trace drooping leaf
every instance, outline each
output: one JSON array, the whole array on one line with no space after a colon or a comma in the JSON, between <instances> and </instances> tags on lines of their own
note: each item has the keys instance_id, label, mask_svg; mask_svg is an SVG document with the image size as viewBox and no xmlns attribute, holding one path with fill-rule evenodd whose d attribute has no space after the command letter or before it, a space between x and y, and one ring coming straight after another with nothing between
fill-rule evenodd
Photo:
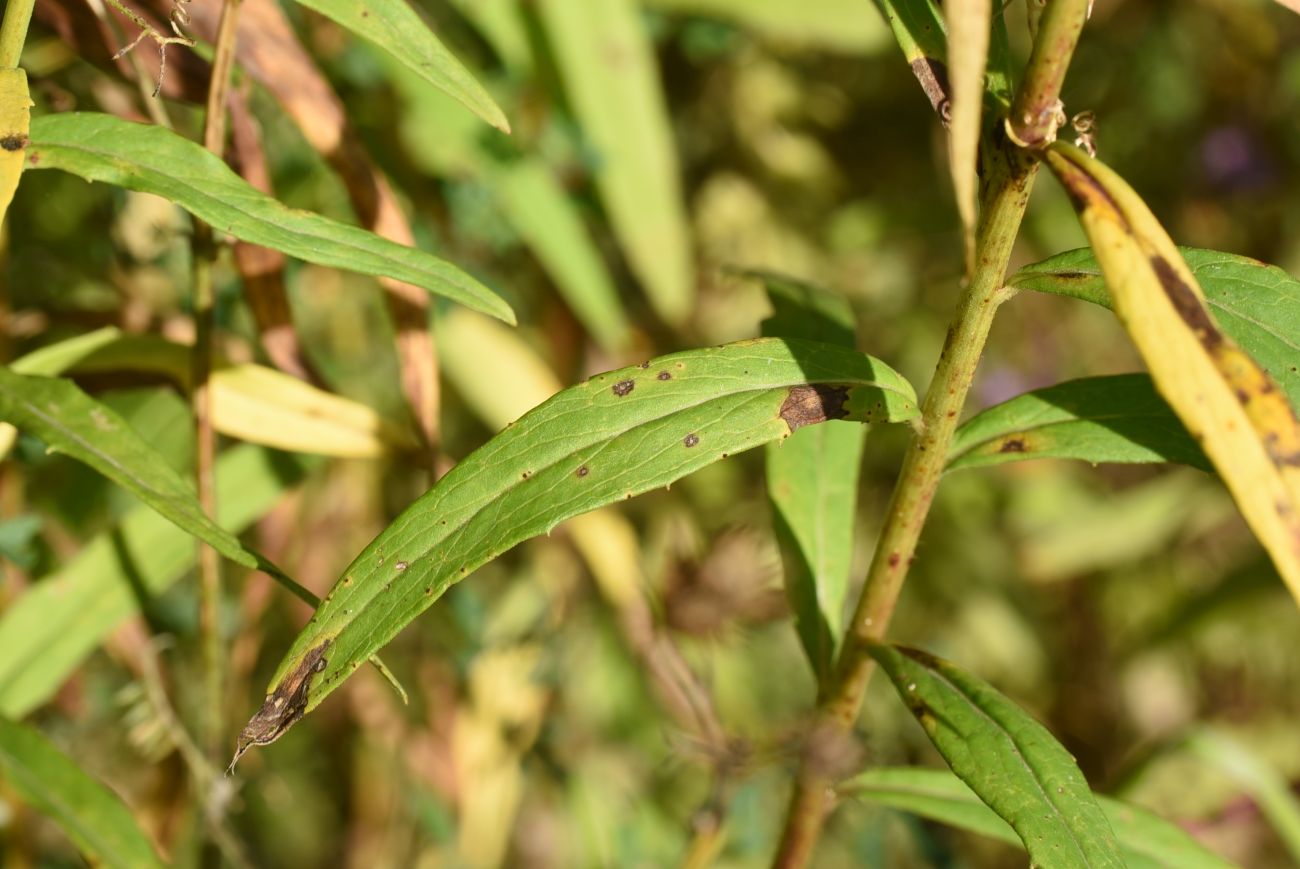
<instances>
[{"instance_id":1,"label":"drooping leaf","mask_svg":"<svg viewBox=\"0 0 1300 869\"><path fill-rule=\"evenodd\" d=\"M91 864L126 869L149 869L166 865L158 856L152 844L136 823L130 810L115 793L93 778L34 729L0 717L0 775L36 810L58 824Z\"/></svg>"},{"instance_id":2,"label":"drooping leaf","mask_svg":"<svg viewBox=\"0 0 1300 869\"><path fill-rule=\"evenodd\" d=\"M1293 404L1300 402L1300 282L1282 269L1251 258L1213 250L1179 247L1178 251L1201 289L1216 323L1282 387ZM1008 286L1081 299L1110 308L1112 304L1105 277L1091 248L1083 248L1066 252L1021 268L1008 279Z\"/></svg>"},{"instance_id":3,"label":"drooping leaf","mask_svg":"<svg viewBox=\"0 0 1300 869\"><path fill-rule=\"evenodd\" d=\"M402 514L356 558L288 652L271 683L266 703L245 728L241 745L269 743L337 687L359 664L433 603L453 583L524 539L546 532L567 518L668 484L726 456L783 437L803 425L843 416L869 422L915 418L915 393L899 375L875 359L840 348L790 340L762 339L666 356L637 366L603 374L553 396L464 460Z\"/></svg>"},{"instance_id":4,"label":"drooping leaf","mask_svg":"<svg viewBox=\"0 0 1300 869\"><path fill-rule=\"evenodd\" d=\"M43 116L33 121L27 164L29 169L60 169L92 181L101 181L167 198L213 226L219 232L322 265L405 281L513 324L513 312L501 298L466 273L433 255L395 243L372 233L284 205L248 185L217 156L173 132L159 126L134 123L104 114L78 112Z\"/></svg>"},{"instance_id":5,"label":"drooping leaf","mask_svg":"<svg viewBox=\"0 0 1300 869\"><path fill-rule=\"evenodd\" d=\"M966 274L970 275L974 269L978 187L978 164L986 69L991 28L992 0L947 0L944 7L947 36L947 51L952 96L951 117L949 127L949 161L963 232Z\"/></svg>"},{"instance_id":6,"label":"drooping leaf","mask_svg":"<svg viewBox=\"0 0 1300 869\"><path fill-rule=\"evenodd\" d=\"M1012 844L1020 844L1020 839L1011 827L983 803L970 788L950 772L924 768L874 768L855 777L840 787L841 792L862 798ZM1097 794L1096 799L1115 832L1128 869L1230 869L1231 864L1206 849L1180 828L1145 809Z\"/></svg>"},{"instance_id":7,"label":"drooping leaf","mask_svg":"<svg viewBox=\"0 0 1300 869\"><path fill-rule=\"evenodd\" d=\"M89 653L95 649L114 628L138 609L140 597L161 594L195 563L196 549L193 537L143 504L129 513L115 529L102 533L84 546L70 562L23 593L0 613L0 714L21 717L49 698ZM304 474L304 460L242 445L220 455L217 464L218 523L238 532L265 513Z\"/></svg>"},{"instance_id":8,"label":"drooping leaf","mask_svg":"<svg viewBox=\"0 0 1300 869\"><path fill-rule=\"evenodd\" d=\"M1018 833L1033 864L1050 869L1094 869L1124 866L1115 835L1072 757L1041 724L990 686L952 664L919 651L896 646L877 645L869 649L953 772Z\"/></svg>"},{"instance_id":9,"label":"drooping leaf","mask_svg":"<svg viewBox=\"0 0 1300 869\"><path fill-rule=\"evenodd\" d=\"M695 291L687 218L683 207L680 174L668 113L658 76L653 49L634 0L540 0L535 4L571 103L593 155L595 181L612 226L633 271L642 284L657 313L670 324L681 324L693 309Z\"/></svg>"},{"instance_id":10,"label":"drooping leaf","mask_svg":"<svg viewBox=\"0 0 1300 869\"><path fill-rule=\"evenodd\" d=\"M18 186L23 169L30 126L30 109L33 104L29 94L26 72L21 69L0 69L0 223L2 223Z\"/></svg>"},{"instance_id":11,"label":"drooping leaf","mask_svg":"<svg viewBox=\"0 0 1300 869\"><path fill-rule=\"evenodd\" d=\"M1165 232L1136 193L1114 172L1076 148L1056 142L1046 159L1071 195L1102 268L1115 310L1148 366L1156 386L1204 450L1296 598L1300 601L1300 421L1277 383L1215 321L1194 276Z\"/></svg>"},{"instance_id":12,"label":"drooping leaf","mask_svg":"<svg viewBox=\"0 0 1300 869\"><path fill-rule=\"evenodd\" d=\"M414 446L414 436L407 430L387 421L369 407L324 391L281 372L251 363L231 364L217 359L209 381L213 399L213 427L220 433L251 442L291 451L343 457L373 457ZM163 375L187 390L191 374L189 347L156 336L126 335L111 326L41 348L13 362L11 369L20 374L58 375L67 372L79 373L135 371ZM0 425L0 456L7 454L13 443L14 429L5 422Z\"/></svg>"},{"instance_id":13,"label":"drooping leaf","mask_svg":"<svg viewBox=\"0 0 1300 869\"><path fill-rule=\"evenodd\" d=\"M948 469L979 467L1036 458L1066 458L1098 463L1178 462L1209 471L1211 466L1199 447L1144 373L1079 379L1026 393L987 409L961 425L953 440L948 461Z\"/></svg>"},{"instance_id":14,"label":"drooping leaf","mask_svg":"<svg viewBox=\"0 0 1300 869\"><path fill-rule=\"evenodd\" d=\"M766 446L767 487L782 557L785 585L799 636L819 683L830 677L842 627L844 607L850 577L859 470L866 437L866 427L833 420L825 424L801 429L783 442ZM763 280L774 312L761 326L765 336L814 340L853 348L856 339L852 309L841 296L774 275L756 275Z\"/></svg>"},{"instance_id":15,"label":"drooping leaf","mask_svg":"<svg viewBox=\"0 0 1300 869\"><path fill-rule=\"evenodd\" d=\"M348 30L376 44L426 81L454 98L492 126L509 133L510 127L504 113L483 87L443 44L405 0L296 0L300 4L324 15Z\"/></svg>"}]
</instances>

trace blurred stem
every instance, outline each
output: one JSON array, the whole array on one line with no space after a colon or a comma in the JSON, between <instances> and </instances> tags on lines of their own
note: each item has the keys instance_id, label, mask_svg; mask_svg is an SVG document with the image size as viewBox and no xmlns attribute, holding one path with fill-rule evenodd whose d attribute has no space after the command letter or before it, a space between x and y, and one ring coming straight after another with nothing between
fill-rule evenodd
<instances>
[{"instance_id":1,"label":"blurred stem","mask_svg":"<svg viewBox=\"0 0 1300 869\"><path fill-rule=\"evenodd\" d=\"M7 0L2 23L0 23L0 69L12 69L17 68L28 30L35 0Z\"/></svg>"},{"instance_id":2,"label":"blurred stem","mask_svg":"<svg viewBox=\"0 0 1300 869\"><path fill-rule=\"evenodd\" d=\"M884 639L946 462L947 453L997 308L1007 295L1002 285L1038 167L1036 154L1016 147L1009 122L1005 130L997 124L986 138L981 208L976 247L976 270L969 285L961 293L933 379L922 404L922 423L904 458L874 555L853 617L847 629L833 681L822 691L815 723L801 761L774 866L799 868L808 864L826 821L830 791L836 779L853 770L843 769L845 757L854 753L838 749L849 742L874 665L867 648ZM1044 15L1022 89L1014 102L1016 118L1024 106L1056 106L1059 91L1085 16L1089 0L1051 0Z\"/></svg>"},{"instance_id":3,"label":"blurred stem","mask_svg":"<svg viewBox=\"0 0 1300 869\"><path fill-rule=\"evenodd\" d=\"M195 341L191 357L192 399L196 439L196 477L198 497L205 513L216 518L215 476L216 433L213 427L210 379L212 357L215 298L213 283L213 267L217 253L212 227L196 219L193 247ZM200 542L198 564L201 586L200 625L203 646L204 706L207 718L204 733L205 754L213 761L220 757L224 740L224 653L220 631L221 576L219 555L209 545ZM218 27L208 94L204 131L204 145L211 152L222 156L226 129L226 108L234 59L238 16L241 0L225 0Z\"/></svg>"}]
</instances>

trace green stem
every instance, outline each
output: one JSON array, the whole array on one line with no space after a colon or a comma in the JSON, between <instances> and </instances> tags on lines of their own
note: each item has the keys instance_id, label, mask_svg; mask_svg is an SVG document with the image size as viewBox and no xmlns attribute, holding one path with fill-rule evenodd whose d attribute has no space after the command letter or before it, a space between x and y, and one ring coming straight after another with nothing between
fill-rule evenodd
<instances>
[{"instance_id":1,"label":"green stem","mask_svg":"<svg viewBox=\"0 0 1300 869\"><path fill-rule=\"evenodd\" d=\"M1089 0L1053 0L1042 12L1024 82L1019 90L1007 123L1007 131L1013 141L1024 147L1035 149L1045 148L1055 140L1057 129L1063 116L1059 95L1075 46L1088 15Z\"/></svg>"},{"instance_id":2,"label":"green stem","mask_svg":"<svg viewBox=\"0 0 1300 869\"><path fill-rule=\"evenodd\" d=\"M809 863L828 814L831 789L836 780L852 770L843 768L851 736L874 665L866 649L885 636L946 462L947 454L997 308L1005 296L1003 282L1038 166L1037 156L1016 146L1005 133L995 126L992 141L984 148L985 172L976 250L976 272L960 296L934 376L922 404L922 425L905 456L876 549L853 618L847 627L833 682L824 690L801 762L774 866L801 867ZM1057 105L1057 95L1085 17L1088 0L1052 0L1043 18L1024 84L1014 106Z\"/></svg>"},{"instance_id":3,"label":"green stem","mask_svg":"<svg viewBox=\"0 0 1300 869\"><path fill-rule=\"evenodd\" d=\"M28 30L34 7L35 0L7 0L2 23L0 23L0 69L12 69L17 68Z\"/></svg>"}]
</instances>

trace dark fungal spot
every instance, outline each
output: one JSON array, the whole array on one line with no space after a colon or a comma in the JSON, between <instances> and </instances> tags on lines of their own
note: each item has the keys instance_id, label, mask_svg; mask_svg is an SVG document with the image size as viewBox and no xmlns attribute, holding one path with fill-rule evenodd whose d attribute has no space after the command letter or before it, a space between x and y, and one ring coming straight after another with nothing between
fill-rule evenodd
<instances>
[{"instance_id":1,"label":"dark fungal spot","mask_svg":"<svg viewBox=\"0 0 1300 869\"><path fill-rule=\"evenodd\" d=\"M583 465L576 470L576 476L580 478L586 477L590 472L587 466Z\"/></svg>"},{"instance_id":2,"label":"dark fungal spot","mask_svg":"<svg viewBox=\"0 0 1300 869\"><path fill-rule=\"evenodd\" d=\"M531 475L531 471L523 471L521 474L521 478L527 480Z\"/></svg>"},{"instance_id":3,"label":"dark fungal spot","mask_svg":"<svg viewBox=\"0 0 1300 869\"><path fill-rule=\"evenodd\" d=\"M650 362L651 361L647 360L640 363L639 367L644 370L650 368Z\"/></svg>"},{"instance_id":4,"label":"dark fungal spot","mask_svg":"<svg viewBox=\"0 0 1300 869\"><path fill-rule=\"evenodd\" d=\"M1167 260L1159 256L1152 256L1149 261L1166 295L1182 320L1190 327L1200 343L1209 351L1223 344L1223 337L1192 288L1183 280Z\"/></svg>"},{"instance_id":5,"label":"dark fungal spot","mask_svg":"<svg viewBox=\"0 0 1300 869\"><path fill-rule=\"evenodd\" d=\"M667 371L660 371L656 378L660 381L667 381L672 379L672 375Z\"/></svg>"},{"instance_id":6,"label":"dark fungal spot","mask_svg":"<svg viewBox=\"0 0 1300 869\"><path fill-rule=\"evenodd\" d=\"M888 563L890 567L896 567L900 564L901 560L900 554L897 552L891 552L888 558Z\"/></svg>"},{"instance_id":7,"label":"dark fungal spot","mask_svg":"<svg viewBox=\"0 0 1300 869\"><path fill-rule=\"evenodd\" d=\"M1007 454L1010 453L1022 453L1026 452L1026 446L1024 440L1016 437L1005 442L999 450L999 453Z\"/></svg>"},{"instance_id":8,"label":"dark fungal spot","mask_svg":"<svg viewBox=\"0 0 1300 869\"><path fill-rule=\"evenodd\" d=\"M635 384L633 380L629 379L618 382L612 386L612 391L616 396L623 397L629 394L633 391Z\"/></svg>"},{"instance_id":9,"label":"dark fungal spot","mask_svg":"<svg viewBox=\"0 0 1300 869\"><path fill-rule=\"evenodd\" d=\"M428 596L432 596L433 592L433 588L431 587L426 587L425 591L425 595Z\"/></svg>"},{"instance_id":10,"label":"dark fungal spot","mask_svg":"<svg viewBox=\"0 0 1300 869\"><path fill-rule=\"evenodd\" d=\"M325 669L327 661L323 654L331 642L327 640L306 653L295 668L280 681L273 692L265 697L264 703L245 726L238 737L236 753L231 763L231 768L252 745L265 745L275 741L304 714L308 701L308 692L312 677Z\"/></svg>"},{"instance_id":11,"label":"dark fungal spot","mask_svg":"<svg viewBox=\"0 0 1300 869\"><path fill-rule=\"evenodd\" d=\"M822 384L814 385L799 385L791 387L778 415L787 423L792 432L803 426L820 423L832 419L842 419L848 415L844 407L848 394L847 387Z\"/></svg>"},{"instance_id":12,"label":"dark fungal spot","mask_svg":"<svg viewBox=\"0 0 1300 869\"><path fill-rule=\"evenodd\" d=\"M26 147L29 141L27 136L19 134L13 134L0 137L0 147L9 152L14 152L19 151Z\"/></svg>"},{"instance_id":13,"label":"dark fungal spot","mask_svg":"<svg viewBox=\"0 0 1300 869\"><path fill-rule=\"evenodd\" d=\"M700 440L699 436L694 433L688 434L683 440L684 447L690 448L699 444Z\"/></svg>"}]
</instances>

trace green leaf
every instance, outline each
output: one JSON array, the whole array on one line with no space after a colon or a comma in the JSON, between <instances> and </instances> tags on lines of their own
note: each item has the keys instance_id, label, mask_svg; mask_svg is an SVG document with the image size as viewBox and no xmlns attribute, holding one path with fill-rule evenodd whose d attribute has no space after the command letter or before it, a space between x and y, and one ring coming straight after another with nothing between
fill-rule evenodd
<instances>
[{"instance_id":1,"label":"green leaf","mask_svg":"<svg viewBox=\"0 0 1300 869\"><path fill-rule=\"evenodd\" d=\"M132 510L117 527L94 538L63 568L32 586L0 613L0 714L21 717L49 698L88 654L122 621L138 610L140 599L155 596L170 587L196 560L194 538L146 505ZM246 445L224 452L217 462L218 522L239 531L264 514L284 492L302 477L305 466L301 460Z\"/></svg>"},{"instance_id":2,"label":"green leaf","mask_svg":"<svg viewBox=\"0 0 1300 869\"><path fill-rule=\"evenodd\" d=\"M942 16L933 0L875 0L876 5L888 23L909 65L936 113L947 125L951 112L951 93L948 77L946 31Z\"/></svg>"},{"instance_id":3,"label":"green leaf","mask_svg":"<svg viewBox=\"0 0 1300 869\"><path fill-rule=\"evenodd\" d=\"M510 133L510 126L502 110L477 80L449 51L405 0L296 0L299 4L318 12L350 31L376 44L426 81L448 94L488 123L506 133Z\"/></svg>"},{"instance_id":4,"label":"green leaf","mask_svg":"<svg viewBox=\"0 0 1300 869\"><path fill-rule=\"evenodd\" d=\"M1027 848L1032 864L1049 869L1124 867L1113 830L1072 757L1043 726L992 687L947 662L913 649L877 644L869 649L955 774L1016 831Z\"/></svg>"},{"instance_id":5,"label":"green leaf","mask_svg":"<svg viewBox=\"0 0 1300 869\"><path fill-rule=\"evenodd\" d=\"M0 419L40 438L47 446L84 463L139 497L142 501L182 529L213 546L222 555L247 567L265 570L280 579L284 574L258 553L245 547L236 537L205 514L189 484L112 409L88 396L69 380L17 374L0 365Z\"/></svg>"},{"instance_id":6,"label":"green leaf","mask_svg":"<svg viewBox=\"0 0 1300 869\"><path fill-rule=\"evenodd\" d=\"M397 244L367 231L286 206L251 187L213 153L165 128L129 122L109 115L93 113L67 113L43 116L33 121L27 160L29 169L60 169L92 181L101 181L167 198L224 233L321 265L402 280L513 324L515 315L501 298L457 267L422 251Z\"/></svg>"},{"instance_id":7,"label":"green leaf","mask_svg":"<svg viewBox=\"0 0 1300 869\"><path fill-rule=\"evenodd\" d=\"M1144 373L1079 379L1026 393L985 410L961 425L954 438L948 460L948 469L979 467L1036 458L1076 459L1096 463L1178 462L1212 472L1212 468L1199 447Z\"/></svg>"},{"instance_id":8,"label":"green leaf","mask_svg":"<svg viewBox=\"0 0 1300 869\"><path fill-rule=\"evenodd\" d=\"M0 769L9 783L33 808L56 822L92 864L127 869L146 869L164 866L149 840L137 824L130 810L115 793L88 775L37 731L0 717Z\"/></svg>"},{"instance_id":9,"label":"green leaf","mask_svg":"<svg viewBox=\"0 0 1300 869\"><path fill-rule=\"evenodd\" d=\"M402 514L356 558L291 647L270 684L266 703L245 728L240 747L270 742L341 684L358 664L424 611L452 584L521 541L546 532L565 519L668 484L723 457L784 437L802 425L842 417L871 421L909 420L917 415L914 391L897 373L873 358L837 347L790 340L762 339L666 356L637 366L603 374L551 397L464 460Z\"/></svg>"},{"instance_id":10,"label":"green leaf","mask_svg":"<svg viewBox=\"0 0 1300 869\"><path fill-rule=\"evenodd\" d=\"M574 111L594 156L596 183L615 234L657 313L670 324L679 325L691 314L695 293L687 216L683 206L680 173L665 99L659 81L653 48L634 0L539 0L535 4Z\"/></svg>"},{"instance_id":11,"label":"green leaf","mask_svg":"<svg viewBox=\"0 0 1300 869\"><path fill-rule=\"evenodd\" d=\"M1282 269L1250 258L1212 250L1178 247L1178 251L1202 289L1209 308L1218 324L1282 387L1293 404L1300 404L1300 282ZM1010 287L1077 298L1110 308L1111 302L1102 271L1091 248L1072 250L1021 268L1007 280Z\"/></svg>"},{"instance_id":12,"label":"green leaf","mask_svg":"<svg viewBox=\"0 0 1300 869\"><path fill-rule=\"evenodd\" d=\"M1222 732L1209 729L1200 729L1188 736L1184 744L1190 751L1213 764L1237 781L1252 798L1287 849L1293 860L1300 861L1300 800L1292 790L1290 782L1246 745Z\"/></svg>"},{"instance_id":13,"label":"green leaf","mask_svg":"<svg viewBox=\"0 0 1300 869\"><path fill-rule=\"evenodd\" d=\"M831 673L842 626L853 548L853 532L859 470L866 437L866 427L836 421L799 430L785 441L765 447L768 490L784 568L785 588L792 608L799 637L819 682L824 682ZM756 274L764 282L775 313L762 324L763 335L819 341L852 348L855 342L854 316L847 302L840 296L778 276Z\"/></svg>"},{"instance_id":14,"label":"green leaf","mask_svg":"<svg viewBox=\"0 0 1300 869\"><path fill-rule=\"evenodd\" d=\"M1021 844L1016 832L982 802L970 788L948 771L917 768L874 768L841 785L841 792L862 798L1008 843ZM1177 826L1144 809L1097 794L1097 801L1115 832L1128 869L1229 869L1231 864L1209 851Z\"/></svg>"}]
</instances>

